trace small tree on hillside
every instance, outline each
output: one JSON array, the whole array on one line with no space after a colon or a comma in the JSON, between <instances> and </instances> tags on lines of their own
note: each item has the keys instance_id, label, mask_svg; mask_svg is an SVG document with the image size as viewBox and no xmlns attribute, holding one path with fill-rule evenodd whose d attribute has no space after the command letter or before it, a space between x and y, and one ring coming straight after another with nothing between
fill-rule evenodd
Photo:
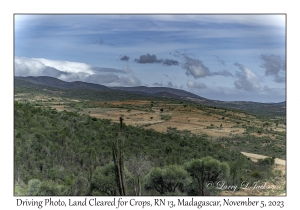
<instances>
[{"instance_id":1,"label":"small tree on hillside","mask_svg":"<svg viewBox=\"0 0 300 210\"><path fill-rule=\"evenodd\" d=\"M140 155L130 157L126 162L126 167L131 174L132 175L133 187L134 192L136 196L140 196L142 195L142 191L141 184L143 176L144 176L151 170L151 166L152 164L148 159L147 157L141 154L138 154Z\"/></svg>"},{"instance_id":2,"label":"small tree on hillside","mask_svg":"<svg viewBox=\"0 0 300 210\"><path fill-rule=\"evenodd\" d=\"M197 185L197 189L195 189L196 193L202 195L202 196L212 194L208 191L213 189L214 188L210 188L209 184L217 181L223 178L227 178L229 175L230 169L227 163L222 163L219 161L211 157L205 157L201 159L196 159L189 162L185 164L185 168L189 173L192 178L194 183Z\"/></svg>"},{"instance_id":3,"label":"small tree on hillside","mask_svg":"<svg viewBox=\"0 0 300 210\"><path fill-rule=\"evenodd\" d=\"M167 194L165 193L175 195L177 190L179 186L184 185L189 182L188 172L181 167L182 166L174 165L170 165L162 168L158 167L155 168L151 170L151 171L146 178L145 184L145 188L148 189L154 189L162 195Z\"/></svg>"}]
</instances>

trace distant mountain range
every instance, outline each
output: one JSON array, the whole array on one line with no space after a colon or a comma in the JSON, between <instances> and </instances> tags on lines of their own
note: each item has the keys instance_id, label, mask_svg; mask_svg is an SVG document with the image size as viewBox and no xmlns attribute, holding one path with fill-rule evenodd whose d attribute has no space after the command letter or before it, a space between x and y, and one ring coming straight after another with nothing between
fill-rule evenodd
<instances>
[{"instance_id":1,"label":"distant mountain range","mask_svg":"<svg viewBox=\"0 0 300 210\"><path fill-rule=\"evenodd\" d=\"M81 92L85 90L113 92L112 94L123 92L128 92L132 97L132 94L143 96L170 98L182 100L186 100L205 105L217 107L230 108L246 111L252 113L258 114L264 113L279 114L285 116L286 108L286 101L277 103L260 103L256 102L234 101L225 101L211 100L183 90L166 87L147 87L143 86L133 87L107 87L103 85L96 84L78 81L70 82L66 82L52 77L44 76L32 77L34 76L25 77L15 76L14 81L15 87L36 88L34 89L49 87L53 88L57 90L71 90L73 93L76 89ZM126 95L122 94L121 93L126 99Z\"/></svg>"},{"instance_id":2,"label":"distant mountain range","mask_svg":"<svg viewBox=\"0 0 300 210\"><path fill-rule=\"evenodd\" d=\"M17 80L21 80L36 84L44 85L57 88L66 89L82 89L101 90L109 90L111 89L107 87L102 85L90 83L82 82L81 81L67 82L60 80L56 78L46 76L42 76L36 77L31 76L27 77L15 77L15 81Z\"/></svg>"}]
</instances>

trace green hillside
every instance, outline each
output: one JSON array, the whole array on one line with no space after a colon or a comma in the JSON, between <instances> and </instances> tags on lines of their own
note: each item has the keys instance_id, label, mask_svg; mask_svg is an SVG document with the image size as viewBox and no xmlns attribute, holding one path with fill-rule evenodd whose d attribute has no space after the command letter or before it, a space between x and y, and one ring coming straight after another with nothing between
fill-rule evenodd
<instances>
[{"instance_id":1,"label":"green hillside","mask_svg":"<svg viewBox=\"0 0 300 210\"><path fill-rule=\"evenodd\" d=\"M215 176L214 181L221 179L236 185L240 184L243 180L251 181L268 179L273 176L269 166L272 162L262 162L254 163L236 151L231 151L220 144L212 142L204 135L195 135L187 131L178 131L174 128L169 128L167 133L160 133L153 130L124 125L121 132L119 124L106 120L99 119L88 116L66 111L59 112L53 109L37 107L29 104L15 102L14 113L14 150L15 154L14 165L15 195L109 195L108 190L96 183L104 183L112 180L116 184L114 173L109 173L109 168L113 161L112 143L120 138L124 143L124 154L126 185L127 195L136 195L136 172L133 166L138 166L147 163L143 171L138 177L142 195L166 195L170 194L181 195L201 195L199 189L195 183L195 175L190 168L193 160L206 161L221 168L218 173L222 171L222 166L228 164L228 175L223 177L211 175L210 179ZM168 180L171 173L175 173L174 184L175 188L163 187L163 191L158 191L156 187L163 182L165 186L172 186L172 183L166 184L163 180ZM217 194L219 191L206 191L205 194ZM110 195L119 195L115 188ZM154 181L156 175L162 182L158 183ZM136 160L145 160L142 164ZM182 174L181 178L175 174ZM213 159L207 159L208 155Z\"/></svg>"}]
</instances>

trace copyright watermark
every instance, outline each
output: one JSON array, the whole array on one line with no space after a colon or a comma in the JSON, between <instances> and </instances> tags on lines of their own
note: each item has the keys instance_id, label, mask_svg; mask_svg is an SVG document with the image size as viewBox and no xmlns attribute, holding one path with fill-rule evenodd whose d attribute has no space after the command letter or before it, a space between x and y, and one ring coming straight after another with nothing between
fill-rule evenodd
<instances>
[{"instance_id":1,"label":"copyright watermark","mask_svg":"<svg viewBox=\"0 0 300 210\"><path fill-rule=\"evenodd\" d=\"M206 189L213 190L213 189L230 191L235 192L239 189L261 190L273 190L281 188L281 187L275 185L267 182L263 182L259 181L251 182L244 181L239 185L234 185L230 184L226 181L222 181L212 182L210 181L205 184Z\"/></svg>"}]
</instances>

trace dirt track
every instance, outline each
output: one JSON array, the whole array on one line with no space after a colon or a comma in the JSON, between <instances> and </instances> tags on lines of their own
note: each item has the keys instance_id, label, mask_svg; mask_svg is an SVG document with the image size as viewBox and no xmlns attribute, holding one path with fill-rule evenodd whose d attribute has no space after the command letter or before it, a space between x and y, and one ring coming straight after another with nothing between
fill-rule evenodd
<instances>
[{"instance_id":1,"label":"dirt track","mask_svg":"<svg viewBox=\"0 0 300 210\"><path fill-rule=\"evenodd\" d=\"M269 157L267 156L257 154L242 152L240 152L244 155L250 158L251 160L256 162L259 159L263 159ZM278 158L275 158L275 164L284 165L284 166L286 165L286 161Z\"/></svg>"}]
</instances>

